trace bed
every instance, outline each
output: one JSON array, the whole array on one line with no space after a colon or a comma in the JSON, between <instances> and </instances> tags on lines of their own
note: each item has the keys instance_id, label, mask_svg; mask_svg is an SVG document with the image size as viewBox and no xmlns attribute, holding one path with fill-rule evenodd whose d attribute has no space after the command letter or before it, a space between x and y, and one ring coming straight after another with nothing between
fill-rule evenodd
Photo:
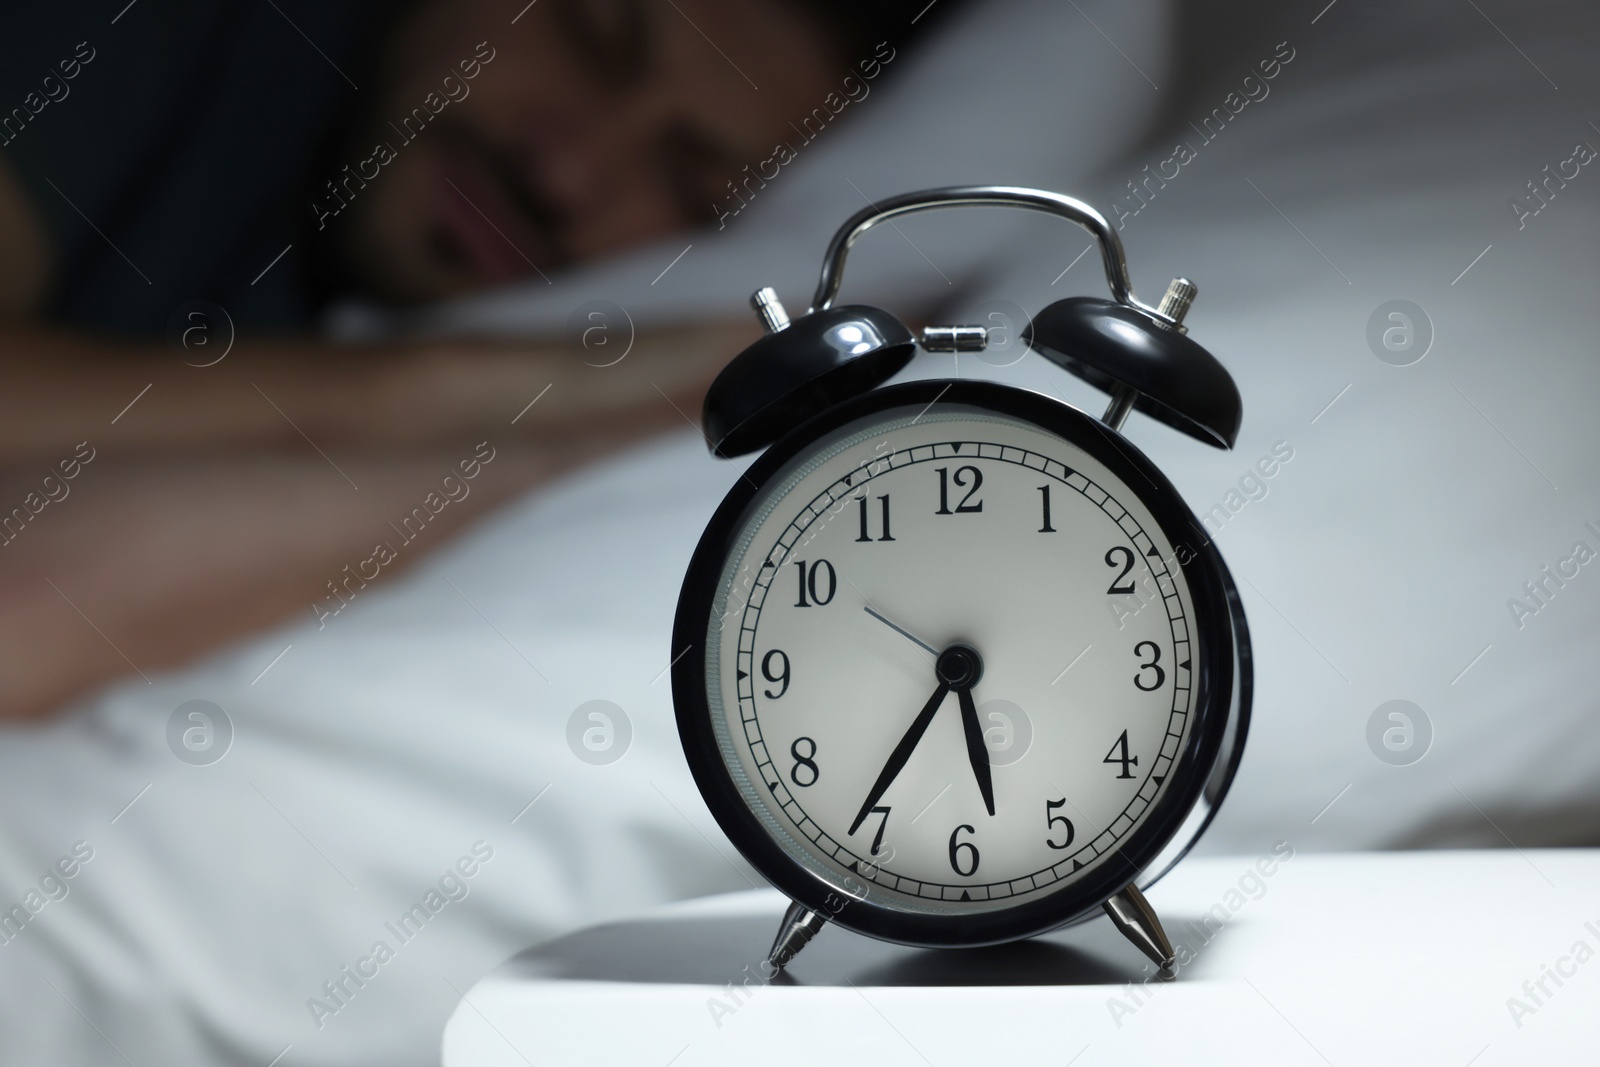
<instances>
[{"instance_id":1,"label":"bed","mask_svg":"<svg viewBox=\"0 0 1600 1067\"><path fill-rule=\"evenodd\" d=\"M798 304L810 290L825 233L869 199L912 188L965 181L1039 185L1080 195L1119 219L1139 291L1153 295L1180 273L1201 286L1188 325L1233 371L1245 399L1245 428L1233 453L1214 452L1136 415L1126 428L1206 519L1242 585L1257 652L1256 722L1234 793L1201 848L1253 854L1281 839L1301 850L1600 844L1600 746L1591 676L1600 615L1600 566L1578 561L1577 543L1600 552L1600 471L1591 401L1600 385L1591 318L1600 255L1600 173L1586 162L1532 205L1529 187L1600 141L1584 102L1594 99L1596 14L1567 5L1413 3L1378 14L1350 5L1161 4L1002 0L954 19L853 117L814 144L729 226L648 249L559 282L460 303L407 326L516 332L559 326L583 300L612 299L640 325L739 311L757 280ZM8 727L0 754L0 907L27 913L0 928L0 1047L10 1062L424 1063L436 1060L439 1032L463 990L502 959L545 938L672 900L759 884L705 813L678 751L665 670L676 587L700 529L740 466L711 459L690 425L521 500L321 626L312 614L181 670L111 686L44 727ZM1104 292L1081 232L981 212L908 220L863 242L845 293L921 316L1002 325L1062 294ZM1013 347L978 357L923 356L905 374L982 376L1027 385L1092 408L1098 395ZM1397 699L1421 711L1430 735L1423 758L1397 766L1368 743L1375 713ZM579 759L571 739L575 711L595 700L622 710L628 740L614 762ZM168 723L190 701L232 730L227 755L211 763L175 759ZM348 333L397 329L369 309L346 308L330 326ZM1391 302L1406 301L1414 349L1385 344Z\"/></svg>"}]
</instances>

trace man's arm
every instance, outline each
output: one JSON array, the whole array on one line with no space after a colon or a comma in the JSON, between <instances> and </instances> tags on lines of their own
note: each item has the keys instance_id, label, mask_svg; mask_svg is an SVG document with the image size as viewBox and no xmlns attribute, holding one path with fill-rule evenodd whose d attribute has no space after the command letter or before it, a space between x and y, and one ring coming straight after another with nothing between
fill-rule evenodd
<instances>
[{"instance_id":1,"label":"man's arm","mask_svg":"<svg viewBox=\"0 0 1600 1067\"><path fill-rule=\"evenodd\" d=\"M118 343L33 322L49 284L51 250L0 157L0 519L0 678L0 719L46 715L94 686L135 672L146 676L286 618L326 619L367 582L349 575L371 565L377 544L402 545L371 582L399 573L488 509L570 468L686 422L697 423L703 390L720 367L759 333L751 322L705 323L638 336L625 358L606 367L586 363L578 339L523 342L419 341L353 346L306 340L242 340L214 366L186 364L185 352L156 343ZM482 441L498 458L414 540L395 530ZM77 478L42 480L70 463Z\"/></svg>"},{"instance_id":2,"label":"man's arm","mask_svg":"<svg viewBox=\"0 0 1600 1067\"><path fill-rule=\"evenodd\" d=\"M584 362L581 345L558 341L501 342L437 341L354 346L307 341L240 341L224 360L210 367L190 366L173 350L153 345L121 345L35 325L0 327L0 462L61 452L86 439L114 448L215 451L303 446L307 438L320 447L385 449L481 438L487 429L534 442L624 425L639 411L669 398L691 420L698 420L698 398L714 373L756 335L754 325L706 323L640 335L625 360L604 368ZM537 417L514 418L538 396Z\"/></svg>"},{"instance_id":3,"label":"man's arm","mask_svg":"<svg viewBox=\"0 0 1600 1067\"><path fill-rule=\"evenodd\" d=\"M318 641L321 630L351 625L349 605L366 600L487 512L573 467L682 421L660 399L627 430L600 438L581 434L543 445L509 444L496 435L488 443L439 446L380 455L329 450L326 459L301 442L300 451L212 458L182 455L121 457L100 450L34 514L4 512L31 493L43 500L40 470L0 469L0 511L11 520L0 529L0 720L45 716L100 685L123 677L136 683L285 619L315 624L297 643ZM473 460L474 479L462 476L461 462Z\"/></svg>"}]
</instances>

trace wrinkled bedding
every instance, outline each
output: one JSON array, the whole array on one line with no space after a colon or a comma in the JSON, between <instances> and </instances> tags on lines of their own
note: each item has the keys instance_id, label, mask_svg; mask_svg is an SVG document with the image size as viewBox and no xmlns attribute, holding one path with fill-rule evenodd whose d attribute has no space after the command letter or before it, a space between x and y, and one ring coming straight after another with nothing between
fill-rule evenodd
<instances>
[{"instance_id":1,"label":"wrinkled bedding","mask_svg":"<svg viewBox=\"0 0 1600 1067\"><path fill-rule=\"evenodd\" d=\"M1600 566L1579 560L1578 541L1600 552L1593 305L1600 264L1600 172L1586 164L1534 202L1527 187L1600 140L1583 107L1594 98L1594 13L1545 4L1537 19L1485 3L1515 47L1469 4L1283 11L1241 4L1182 18L1159 4L1001 2L968 15L806 152L722 231L688 236L546 287L502 293L440 310L424 328L517 331L560 325L584 299L612 299L642 324L741 310L754 283L776 284L793 308L810 293L826 232L871 197L952 181L1038 184L1083 196L1120 220L1137 288L1150 299L1177 273L1201 286L1189 326L1237 376L1247 417L1236 451L1217 453L1135 414L1125 428L1203 515L1241 583L1257 650L1256 724L1234 792L1202 848L1251 853L1285 839L1299 849L1600 843L1600 747L1591 664L1600 621ZM0 1056L13 1063L429 1063L458 992L507 955L548 936L659 902L757 883L704 810L678 751L665 672L676 587L700 529L739 468L711 460L689 427L509 506L409 574L369 591L335 618L288 624L181 671L110 687L46 727L8 728L0 740L0 908L24 907L28 919L0 929ZM1105 292L1084 234L1055 222L971 212L905 220L862 241L845 293L916 314L1001 324L1062 294ZM1040 389L1097 411L1102 398L1033 357L1005 349L980 357L922 357L907 375L981 375ZM221 706L233 726L230 751L210 766L174 759L166 730L173 709L195 699ZM1392 699L1423 709L1433 736L1425 759L1399 767L1373 754L1368 720ZM585 762L570 743L573 711L597 699L623 709L631 737L617 762ZM1394 299L1423 309L1427 355L1405 367L1368 322ZM366 333L392 328L368 310L347 309L336 327Z\"/></svg>"}]
</instances>

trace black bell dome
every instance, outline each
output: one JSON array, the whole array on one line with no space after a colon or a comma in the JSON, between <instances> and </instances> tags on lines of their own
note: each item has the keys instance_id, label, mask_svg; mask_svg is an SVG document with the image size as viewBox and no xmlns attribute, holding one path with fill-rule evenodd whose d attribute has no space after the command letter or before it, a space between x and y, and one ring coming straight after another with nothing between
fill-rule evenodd
<instances>
[{"instance_id":1,"label":"black bell dome","mask_svg":"<svg viewBox=\"0 0 1600 1067\"><path fill-rule=\"evenodd\" d=\"M864 305L846 305L806 315L753 343L721 371L709 389L703 408L703 427L713 454L726 458L762 449L805 420L846 399L872 389L902 369L914 355L915 341L908 328L887 311Z\"/></svg>"},{"instance_id":2,"label":"black bell dome","mask_svg":"<svg viewBox=\"0 0 1600 1067\"><path fill-rule=\"evenodd\" d=\"M1213 355L1179 329L1162 325L1126 304L1088 297L1074 297L1057 301L1039 312L1024 331L1024 340L1045 358L1109 394L1124 385L1137 391L1134 408L1216 448L1232 449L1242 422L1242 399L1230 374Z\"/></svg>"}]
</instances>

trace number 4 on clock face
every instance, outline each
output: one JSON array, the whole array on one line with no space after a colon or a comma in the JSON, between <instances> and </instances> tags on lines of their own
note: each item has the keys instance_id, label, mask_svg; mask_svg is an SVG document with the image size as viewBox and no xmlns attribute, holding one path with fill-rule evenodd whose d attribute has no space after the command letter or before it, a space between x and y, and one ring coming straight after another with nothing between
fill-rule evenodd
<instances>
[{"instance_id":1,"label":"number 4 on clock face","mask_svg":"<svg viewBox=\"0 0 1600 1067\"><path fill-rule=\"evenodd\" d=\"M1130 779L1134 777L1129 768L1139 764L1138 756L1130 755L1127 730L1123 730L1118 739L1102 762L1108 764L1119 764L1121 769L1116 776L1119 779Z\"/></svg>"}]
</instances>

